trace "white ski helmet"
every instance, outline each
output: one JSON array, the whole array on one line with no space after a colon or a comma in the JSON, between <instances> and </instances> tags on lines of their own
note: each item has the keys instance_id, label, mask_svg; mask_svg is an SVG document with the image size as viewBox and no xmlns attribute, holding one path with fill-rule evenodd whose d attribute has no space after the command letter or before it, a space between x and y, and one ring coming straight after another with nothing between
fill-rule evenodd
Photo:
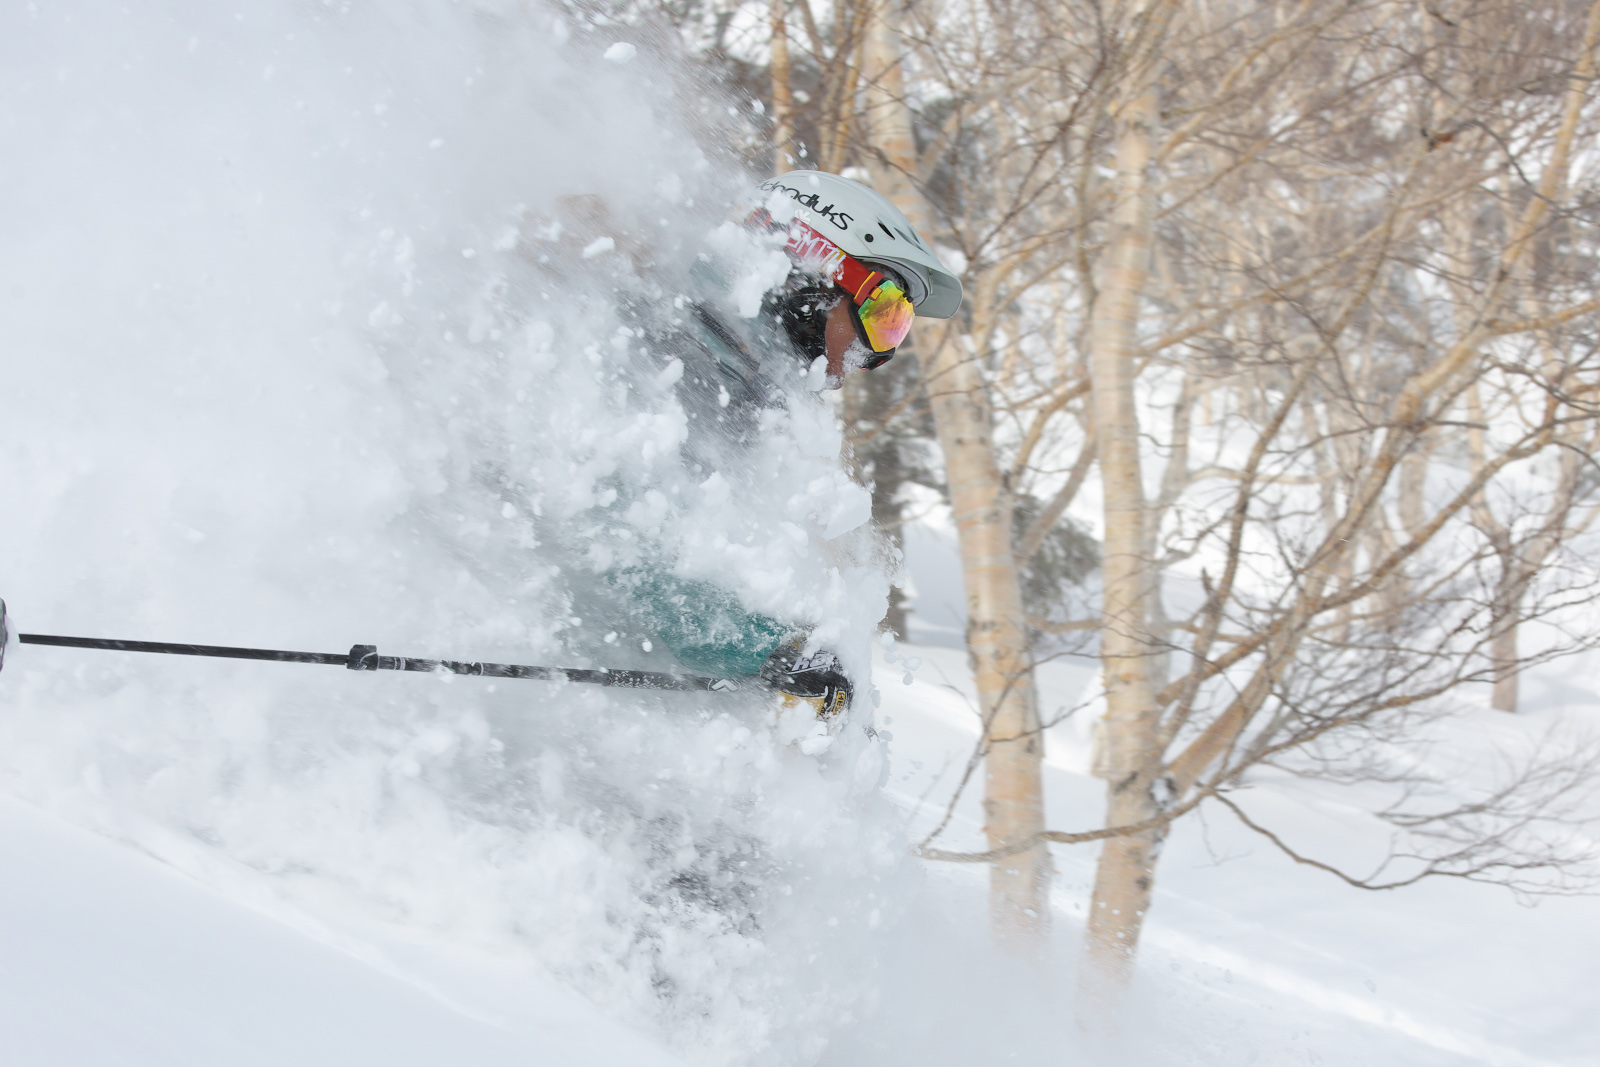
<instances>
[{"instance_id":1,"label":"white ski helmet","mask_svg":"<svg viewBox=\"0 0 1600 1067\"><path fill-rule=\"evenodd\" d=\"M917 316L948 319L960 309L963 289L958 278L947 268L897 207L882 195L857 181L827 172L799 169L767 180L758 187L767 195L765 207L775 220L784 222L779 213L783 207L833 242L844 253L868 265L885 268L903 279Z\"/></svg>"}]
</instances>

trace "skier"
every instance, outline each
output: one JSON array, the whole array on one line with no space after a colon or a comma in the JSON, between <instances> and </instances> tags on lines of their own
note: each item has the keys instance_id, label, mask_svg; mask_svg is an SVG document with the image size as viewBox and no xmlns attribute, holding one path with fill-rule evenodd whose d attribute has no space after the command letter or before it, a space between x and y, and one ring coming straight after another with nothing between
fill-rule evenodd
<instances>
[{"instance_id":1,"label":"skier","mask_svg":"<svg viewBox=\"0 0 1600 1067\"><path fill-rule=\"evenodd\" d=\"M690 328L657 340L683 360L685 370L676 390L691 427L684 458L704 470L721 470L755 439L763 411L789 402L778 382L804 369L813 389L838 388L851 371L874 369L889 361L910 330L913 314L946 319L960 309L962 286L892 202L860 182L820 171L793 171L761 183L759 203L744 222L759 237L781 243L792 265L786 280L766 293L759 314L750 320L729 312L728 295L734 281L704 262L694 271ZM849 707L852 687L833 652L823 649L805 653L808 629L802 620L780 620L745 610L733 594L709 582L678 578L666 567L636 568L618 577L643 625L684 667L728 679L754 678L793 701L809 704L820 719L831 719Z\"/></svg>"}]
</instances>

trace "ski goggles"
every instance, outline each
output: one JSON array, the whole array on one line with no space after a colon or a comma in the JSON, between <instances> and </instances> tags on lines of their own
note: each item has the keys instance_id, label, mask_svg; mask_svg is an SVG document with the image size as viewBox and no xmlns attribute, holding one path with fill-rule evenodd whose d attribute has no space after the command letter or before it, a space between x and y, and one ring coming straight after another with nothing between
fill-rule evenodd
<instances>
[{"instance_id":1,"label":"ski goggles","mask_svg":"<svg viewBox=\"0 0 1600 1067\"><path fill-rule=\"evenodd\" d=\"M909 333L914 315L913 303L899 281L856 260L812 227L797 219L789 223L786 250L803 266L817 271L848 292L852 301L851 316L860 337L871 351L863 366L870 370L887 363Z\"/></svg>"}]
</instances>

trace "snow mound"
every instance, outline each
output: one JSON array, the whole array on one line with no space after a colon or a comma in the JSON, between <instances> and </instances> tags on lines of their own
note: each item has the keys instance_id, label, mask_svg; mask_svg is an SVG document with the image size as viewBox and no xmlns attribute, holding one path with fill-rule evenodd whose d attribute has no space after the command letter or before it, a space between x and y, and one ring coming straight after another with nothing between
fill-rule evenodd
<instances>
[{"instance_id":1,"label":"snow mound","mask_svg":"<svg viewBox=\"0 0 1600 1067\"><path fill-rule=\"evenodd\" d=\"M666 1066L683 1062L605 1019L591 1006L540 974L467 954L438 952L423 964L389 958L372 945L308 935L197 885L158 863L10 800L0 800L0 841L11 873L0 885L0 937L8 947L0 968L0 1025L6 1033L8 1063L36 1065L84 1064L165 1067L182 1064L305 1065L474 1063L481 1066L526 1064L530 1052L571 1067ZM475 993L486 979L502 992L503 1004Z\"/></svg>"},{"instance_id":2,"label":"snow mound","mask_svg":"<svg viewBox=\"0 0 1600 1067\"><path fill-rule=\"evenodd\" d=\"M0 535L0 586L19 630L340 652L359 641L392 655L662 669L665 653L626 633L600 597L608 569L650 562L729 589L752 610L823 622L817 634L861 672L886 589L871 533L840 509L839 428L821 403L771 418L744 471L716 486L684 461L685 414L673 393L673 363L637 325L683 322L682 280L708 248L729 255L722 222L745 183L729 160L697 147L720 137L707 87L683 79L641 38L632 62L615 64L615 27L593 34L568 13L518 4L321 5L179 1L113 13L86 2L10 8L0 18L0 104L11 160L0 172L0 299L6 301L0 463L8 501ZM911 875L887 807L876 796L881 748L848 723L819 758L801 753L753 694L640 694L544 683L361 674L312 666L186 660L16 647L0 680L0 787L54 813L136 845L206 883L271 897L302 914L371 919L524 958L703 1062L805 1062L873 988L875 930L893 919L893 885Z\"/></svg>"}]
</instances>

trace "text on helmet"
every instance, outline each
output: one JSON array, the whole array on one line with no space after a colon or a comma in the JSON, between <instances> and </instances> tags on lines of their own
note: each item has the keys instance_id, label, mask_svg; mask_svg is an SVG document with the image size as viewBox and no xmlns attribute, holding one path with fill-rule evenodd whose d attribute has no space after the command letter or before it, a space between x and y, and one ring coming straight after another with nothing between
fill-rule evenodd
<instances>
[{"instance_id":1,"label":"text on helmet","mask_svg":"<svg viewBox=\"0 0 1600 1067\"><path fill-rule=\"evenodd\" d=\"M770 178L759 187L764 191L772 192L780 191L786 194L798 204L826 219L842 231L849 231L849 223L853 221L853 216L843 211L835 210L835 205L820 206L820 198L818 193L803 193L799 190Z\"/></svg>"}]
</instances>

